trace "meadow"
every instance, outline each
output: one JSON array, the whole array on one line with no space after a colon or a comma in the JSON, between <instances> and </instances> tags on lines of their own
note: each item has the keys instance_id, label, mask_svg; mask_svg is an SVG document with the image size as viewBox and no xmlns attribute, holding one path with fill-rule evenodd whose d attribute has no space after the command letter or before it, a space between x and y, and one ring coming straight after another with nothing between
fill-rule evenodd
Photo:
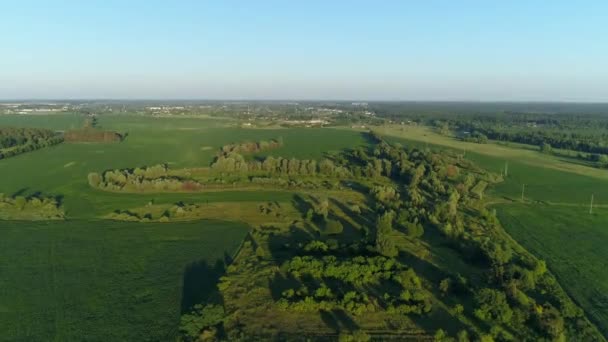
<instances>
[{"instance_id":1,"label":"meadow","mask_svg":"<svg viewBox=\"0 0 608 342\"><path fill-rule=\"evenodd\" d=\"M144 224L108 221L90 221L72 220L63 222L26 222L4 221L0 233L0 327L3 340L54 341L170 341L176 338L180 315L193 304L209 295L213 290L214 283L223 271L224 258L234 253L247 232L247 227L242 224L213 221L204 221L189 223L174 223L169 226L161 224Z\"/></svg>"}]
</instances>

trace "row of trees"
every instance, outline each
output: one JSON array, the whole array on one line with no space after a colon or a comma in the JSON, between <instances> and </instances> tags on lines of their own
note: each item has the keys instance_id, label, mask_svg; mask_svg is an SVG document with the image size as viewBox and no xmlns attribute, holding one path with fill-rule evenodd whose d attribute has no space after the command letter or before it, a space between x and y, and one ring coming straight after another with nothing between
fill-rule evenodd
<instances>
[{"instance_id":1,"label":"row of trees","mask_svg":"<svg viewBox=\"0 0 608 342\"><path fill-rule=\"evenodd\" d=\"M222 147L218 156L226 156L231 153L245 154L250 153L255 153L277 148L284 146L282 136L277 139L272 139L268 141L263 140L258 142L246 142L234 143L222 146Z\"/></svg>"},{"instance_id":2,"label":"row of trees","mask_svg":"<svg viewBox=\"0 0 608 342\"><path fill-rule=\"evenodd\" d=\"M89 185L95 188L111 191L134 191L138 192L153 191L197 191L202 189L202 185L194 180L186 179L170 174L166 163L142 168L115 170L107 170L100 174L96 173L88 173L88 179Z\"/></svg>"},{"instance_id":3,"label":"row of trees","mask_svg":"<svg viewBox=\"0 0 608 342\"><path fill-rule=\"evenodd\" d=\"M320 174L327 176L344 177L351 176L350 172L345 167L337 165L330 159L324 159L318 163L314 160L302 160L294 158L289 159L269 156L262 160L248 161L241 155L237 153L231 152L224 156L218 157L211 166L212 170L219 173L231 173L235 172L244 173L276 175L313 176Z\"/></svg>"},{"instance_id":4,"label":"row of trees","mask_svg":"<svg viewBox=\"0 0 608 342\"><path fill-rule=\"evenodd\" d=\"M25 128L0 127L0 159L6 158L23 153L58 144L63 141L63 137L59 134L47 129Z\"/></svg>"}]
</instances>

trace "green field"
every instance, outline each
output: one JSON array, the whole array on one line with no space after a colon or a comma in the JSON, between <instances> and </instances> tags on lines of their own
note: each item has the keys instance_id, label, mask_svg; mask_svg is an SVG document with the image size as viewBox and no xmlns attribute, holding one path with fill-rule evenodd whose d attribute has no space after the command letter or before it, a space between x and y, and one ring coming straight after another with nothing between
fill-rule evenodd
<instances>
[{"instance_id":1,"label":"green field","mask_svg":"<svg viewBox=\"0 0 608 342\"><path fill-rule=\"evenodd\" d=\"M192 223L144 224L104 221L97 218L118 209L141 207L149 203L252 201L291 201L293 194L280 191L234 191L187 194L117 194L92 189L87 183L88 172L169 162L173 168L208 166L220 146L233 142L266 140L282 137L286 146L269 152L283 157L320 158L327 151L353 147L366 143L360 132L319 129L279 129L267 130L226 127L226 121L184 118L174 119L131 116L104 116L98 123L104 129L130 133L123 143L95 143L63 144L26 153L0 161L0 193L29 195L37 192L61 197L69 221L59 222L0 222L0 328L3 332L0 339L17 340L163 341L174 340L182 308L180 303L192 294L183 293L184 276L201 280L200 274L188 275L188 265L198 263L193 271L216 272L215 263L235 251L247 232L246 225L226 222L206 221ZM80 115L0 116L0 125L50 128L58 130L77 128L83 123L82 116ZM198 302L208 291L191 300Z\"/></svg>"},{"instance_id":2,"label":"green field","mask_svg":"<svg viewBox=\"0 0 608 342\"><path fill-rule=\"evenodd\" d=\"M608 213L604 212L590 215L584 208L559 206L510 204L497 206L499 218L509 233L526 248L533 251L540 257L546 260L550 268L557 276L560 282L598 325L604 334L608 334L608 275L605 265L608 255L608 251L605 247L608 240Z\"/></svg>"},{"instance_id":3,"label":"green field","mask_svg":"<svg viewBox=\"0 0 608 342\"><path fill-rule=\"evenodd\" d=\"M182 310L208 295L211 285L221 272L225 256L234 253L247 232L247 227L240 224L211 221L165 225L161 224L144 224L101 221L29 222L4 221L0 230L0 328L3 340L36 341L168 341L176 339L177 327Z\"/></svg>"},{"instance_id":4,"label":"green field","mask_svg":"<svg viewBox=\"0 0 608 342\"><path fill-rule=\"evenodd\" d=\"M256 141L282 137L286 143L284 147L266 152L276 156L304 158L320 158L327 151L353 147L364 144L364 140L360 132L323 129L278 129L270 130L217 127L223 122L215 120L183 118L176 119L109 116L98 121L103 128L129 132L127 139L121 143L97 143L63 144L20 155L0 162L0 193L13 194L17 193L30 194L38 191L63 197L68 216L82 218L102 215L116 209L141 206L151 201L169 202L194 199L205 201L233 199L242 200L280 200L286 198L287 194L274 192L243 194L230 193L141 195L110 194L94 190L87 183L87 174L91 172L156 164L168 162L171 168L208 166L219 147L232 142L247 140ZM42 125L47 123L47 116L37 116L27 120Z\"/></svg>"},{"instance_id":5,"label":"green field","mask_svg":"<svg viewBox=\"0 0 608 342\"><path fill-rule=\"evenodd\" d=\"M45 128L55 130L65 130L78 128L82 127L85 118L81 115L76 113L66 113L64 114L34 115L0 115L0 126L24 127L37 128Z\"/></svg>"}]
</instances>

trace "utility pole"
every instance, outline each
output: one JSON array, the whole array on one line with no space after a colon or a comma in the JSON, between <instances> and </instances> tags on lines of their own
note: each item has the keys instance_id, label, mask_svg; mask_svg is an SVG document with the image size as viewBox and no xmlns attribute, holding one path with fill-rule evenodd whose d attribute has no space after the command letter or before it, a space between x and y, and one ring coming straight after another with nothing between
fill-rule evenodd
<instances>
[{"instance_id":1,"label":"utility pole","mask_svg":"<svg viewBox=\"0 0 608 342\"><path fill-rule=\"evenodd\" d=\"M522 184L522 187L521 200L524 201L525 188L525 184Z\"/></svg>"},{"instance_id":2,"label":"utility pole","mask_svg":"<svg viewBox=\"0 0 608 342\"><path fill-rule=\"evenodd\" d=\"M594 198L594 194L591 195L591 199L589 213L592 214L593 204Z\"/></svg>"},{"instance_id":3,"label":"utility pole","mask_svg":"<svg viewBox=\"0 0 608 342\"><path fill-rule=\"evenodd\" d=\"M505 164L504 175L505 177L508 176L508 161L506 161Z\"/></svg>"}]
</instances>

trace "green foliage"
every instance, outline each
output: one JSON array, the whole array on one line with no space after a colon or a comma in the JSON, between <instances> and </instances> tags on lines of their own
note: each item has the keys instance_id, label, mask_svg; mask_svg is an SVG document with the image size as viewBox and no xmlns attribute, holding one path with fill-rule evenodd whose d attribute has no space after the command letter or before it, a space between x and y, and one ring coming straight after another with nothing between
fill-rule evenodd
<instances>
[{"instance_id":1,"label":"green foliage","mask_svg":"<svg viewBox=\"0 0 608 342\"><path fill-rule=\"evenodd\" d=\"M6 158L23 153L58 144L63 142L63 137L59 134L47 129L27 128L0 127L0 159Z\"/></svg>"},{"instance_id":2,"label":"green foliage","mask_svg":"<svg viewBox=\"0 0 608 342\"><path fill-rule=\"evenodd\" d=\"M481 320L499 323L509 323L512 317L513 313L507 301L504 293L493 289L485 288L478 291L475 297L477 308L475 311L475 316Z\"/></svg>"},{"instance_id":3,"label":"green foliage","mask_svg":"<svg viewBox=\"0 0 608 342\"><path fill-rule=\"evenodd\" d=\"M186 339L192 341L196 340L204 329L214 327L220 324L223 320L225 315L223 306L217 305L212 305L214 304L207 305L197 304L190 313L182 315L179 329Z\"/></svg>"},{"instance_id":4,"label":"green foliage","mask_svg":"<svg viewBox=\"0 0 608 342\"><path fill-rule=\"evenodd\" d=\"M63 208L55 197L43 197L42 195L38 194L28 197L20 196L10 197L0 194L0 220L61 220L65 218L65 213Z\"/></svg>"}]
</instances>

